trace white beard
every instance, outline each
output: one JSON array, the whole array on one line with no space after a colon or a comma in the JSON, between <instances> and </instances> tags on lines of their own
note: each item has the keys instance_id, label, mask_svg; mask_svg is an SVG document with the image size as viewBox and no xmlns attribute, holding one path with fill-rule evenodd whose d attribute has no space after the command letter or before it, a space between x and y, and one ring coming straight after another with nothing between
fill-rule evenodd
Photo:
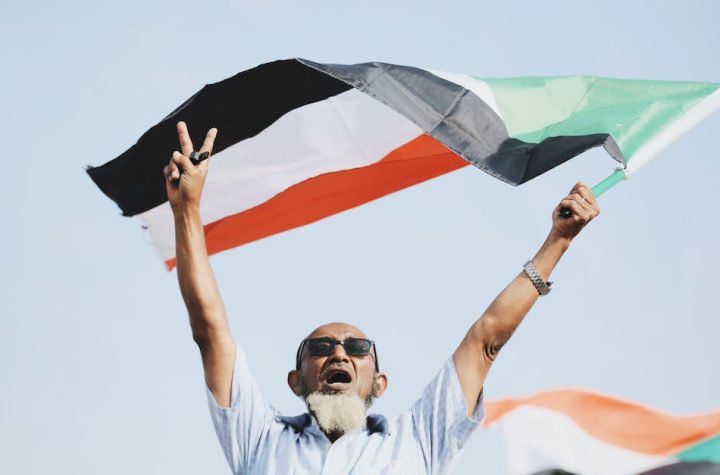
<instances>
[{"instance_id":1,"label":"white beard","mask_svg":"<svg viewBox=\"0 0 720 475\"><path fill-rule=\"evenodd\" d=\"M307 396L305 399L309 409L314 415L321 429L326 433L337 433L344 434L357 429L364 429L366 426L366 402L356 395L344 394L326 394L319 392L314 392Z\"/></svg>"}]
</instances>

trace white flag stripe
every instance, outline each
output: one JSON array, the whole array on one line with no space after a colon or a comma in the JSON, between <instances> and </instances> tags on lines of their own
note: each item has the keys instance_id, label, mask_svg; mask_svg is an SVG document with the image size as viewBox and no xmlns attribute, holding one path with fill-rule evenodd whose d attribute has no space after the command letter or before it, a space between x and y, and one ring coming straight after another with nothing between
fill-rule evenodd
<instances>
[{"instance_id":1,"label":"white flag stripe","mask_svg":"<svg viewBox=\"0 0 720 475\"><path fill-rule=\"evenodd\" d=\"M502 116L493 92L489 85L483 81L464 74L454 73L435 70L427 70L436 76L468 89L476 95L483 101L502 119Z\"/></svg>"},{"instance_id":2,"label":"white flag stripe","mask_svg":"<svg viewBox=\"0 0 720 475\"><path fill-rule=\"evenodd\" d=\"M203 225L254 207L265 202L293 185L322 174L366 166L378 162L390 152L422 134L422 130L395 111L356 89L352 89L337 96L293 110L256 136L235 144L212 157L201 203L201 213ZM149 231L152 242L161 258L167 260L175 257L174 238L174 220L167 202L139 215Z\"/></svg>"},{"instance_id":3,"label":"white flag stripe","mask_svg":"<svg viewBox=\"0 0 720 475\"><path fill-rule=\"evenodd\" d=\"M497 424L502 432L505 440L509 475L526 475L548 469L557 468L585 475L612 475L635 474L666 463L668 457L647 455L609 444L591 436L566 415L549 409L523 405L504 416Z\"/></svg>"},{"instance_id":4,"label":"white flag stripe","mask_svg":"<svg viewBox=\"0 0 720 475\"><path fill-rule=\"evenodd\" d=\"M629 160L626 170L626 179L649 162L656 157L669 146L709 116L720 108L720 88L703 99L688 111L680 116L677 120L669 125L661 132L650 139L641 147L636 152Z\"/></svg>"}]
</instances>

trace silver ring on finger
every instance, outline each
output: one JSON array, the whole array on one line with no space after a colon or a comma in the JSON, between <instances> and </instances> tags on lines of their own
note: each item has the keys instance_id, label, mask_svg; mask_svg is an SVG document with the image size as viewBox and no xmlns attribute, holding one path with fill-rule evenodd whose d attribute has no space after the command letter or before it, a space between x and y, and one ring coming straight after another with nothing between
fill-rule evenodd
<instances>
[{"instance_id":1,"label":"silver ring on finger","mask_svg":"<svg viewBox=\"0 0 720 475\"><path fill-rule=\"evenodd\" d=\"M581 200L579 201L579 205L583 206L582 205L586 200L586 198L582 196L581 195Z\"/></svg>"}]
</instances>

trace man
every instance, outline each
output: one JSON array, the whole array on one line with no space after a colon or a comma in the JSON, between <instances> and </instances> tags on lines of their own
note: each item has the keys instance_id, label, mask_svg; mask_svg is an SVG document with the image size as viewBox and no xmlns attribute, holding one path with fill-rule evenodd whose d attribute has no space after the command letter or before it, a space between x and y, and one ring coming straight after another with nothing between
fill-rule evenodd
<instances>
[{"instance_id":1,"label":"man","mask_svg":"<svg viewBox=\"0 0 720 475\"><path fill-rule=\"evenodd\" d=\"M471 327L455 351L410 410L389 421L380 415L366 416L366 408L387 389L388 377L381 372L374 343L356 327L343 323L331 323L317 328L299 344L295 369L289 372L287 379L291 390L305 401L309 413L295 417L284 417L266 404L249 370L243 353L233 340L218 289L208 260L199 210L200 198L208 167L207 160L195 164L189 158L194 150L185 123L179 122L177 126L182 153L175 151L164 171L168 195L175 221L177 269L180 288L189 313L193 336L200 350L209 396L210 408L216 431L233 473L359 473L444 473L450 470L459 452L483 418L482 397L483 382L498 353L540 295L549 292L548 276L580 230L600 213L595 198L587 187L578 183L553 211L551 232L536 255L496 298L484 313ZM199 152L211 152L217 129L210 129ZM562 209L569 210L570 216L561 218Z\"/></svg>"}]
</instances>

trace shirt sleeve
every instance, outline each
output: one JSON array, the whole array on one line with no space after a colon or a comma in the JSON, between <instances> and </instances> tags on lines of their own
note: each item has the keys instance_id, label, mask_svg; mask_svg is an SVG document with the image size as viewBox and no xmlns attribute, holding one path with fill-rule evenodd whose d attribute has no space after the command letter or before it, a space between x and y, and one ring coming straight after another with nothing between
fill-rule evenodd
<instances>
[{"instance_id":1,"label":"shirt sleeve","mask_svg":"<svg viewBox=\"0 0 720 475\"><path fill-rule=\"evenodd\" d=\"M472 417L467 417L467 405L460 384L452 356L443 366L434 379L426 386L421 397L412 405L411 412L415 431L425 459L427 473L445 473L451 470L454 461L475 429L479 427L484 417L483 396L481 391Z\"/></svg>"},{"instance_id":2,"label":"shirt sleeve","mask_svg":"<svg viewBox=\"0 0 720 475\"><path fill-rule=\"evenodd\" d=\"M256 450L274 415L272 408L266 404L255 379L249 370L243 350L236 343L236 353L232 378L230 407L220 406L207 386L206 390L212 421L219 441L225 455L234 473L246 473L250 457Z\"/></svg>"}]
</instances>

